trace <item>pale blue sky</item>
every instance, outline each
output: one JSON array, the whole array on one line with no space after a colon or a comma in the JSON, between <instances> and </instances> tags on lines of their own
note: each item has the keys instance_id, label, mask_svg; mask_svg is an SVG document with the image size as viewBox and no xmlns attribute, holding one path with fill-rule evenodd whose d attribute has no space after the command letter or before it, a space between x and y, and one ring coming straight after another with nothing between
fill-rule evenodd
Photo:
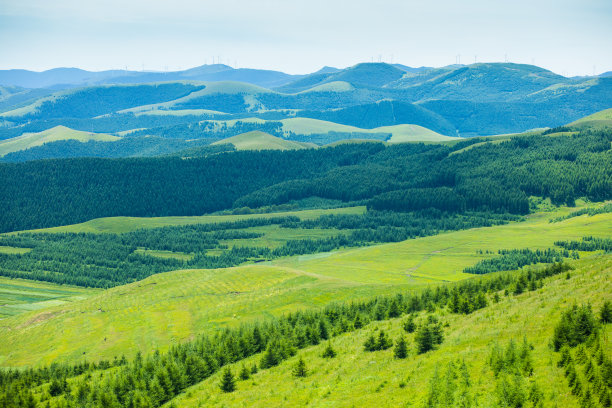
<instances>
[{"instance_id":1,"label":"pale blue sky","mask_svg":"<svg viewBox=\"0 0 612 408\"><path fill-rule=\"evenodd\" d=\"M155 70L177 70L213 62L213 57L231 66L275 69L291 73L309 73L325 65L343 67L374 59L414 66L441 66L455 63L458 54L462 63L509 60L520 63L532 63L566 75L588 75L612 70L612 1L608 0L463 0L400 1L396 0L272 0L256 1L234 0L174 0L170 1L136 0L0 0L0 69L20 68L41 70L62 66L70 66L93 70L121 68Z\"/></svg>"}]
</instances>

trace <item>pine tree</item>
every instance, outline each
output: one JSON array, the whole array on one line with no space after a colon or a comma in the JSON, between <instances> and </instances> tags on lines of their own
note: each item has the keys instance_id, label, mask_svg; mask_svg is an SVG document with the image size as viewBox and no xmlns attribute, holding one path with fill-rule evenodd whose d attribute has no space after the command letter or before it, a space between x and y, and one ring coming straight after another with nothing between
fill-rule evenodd
<instances>
[{"instance_id":1,"label":"pine tree","mask_svg":"<svg viewBox=\"0 0 612 408\"><path fill-rule=\"evenodd\" d=\"M415 324L413 315L409 315L407 319L404 323L403 326L404 330L408 333L413 333L416 329L416 324Z\"/></svg>"},{"instance_id":2,"label":"pine tree","mask_svg":"<svg viewBox=\"0 0 612 408\"><path fill-rule=\"evenodd\" d=\"M254 362L251 368L251 374L256 374L258 371L257 364L255 363Z\"/></svg>"},{"instance_id":3,"label":"pine tree","mask_svg":"<svg viewBox=\"0 0 612 408\"><path fill-rule=\"evenodd\" d=\"M394 318L399 317L401 313L400 308L400 307L397 300L393 299L390 304L388 312L388 317L390 318Z\"/></svg>"},{"instance_id":4,"label":"pine tree","mask_svg":"<svg viewBox=\"0 0 612 408\"><path fill-rule=\"evenodd\" d=\"M523 273L517 280L514 292L515 295L519 295L523 293L527 287L527 281L526 277Z\"/></svg>"},{"instance_id":5,"label":"pine tree","mask_svg":"<svg viewBox=\"0 0 612 408\"><path fill-rule=\"evenodd\" d=\"M407 357L408 353L406 341L404 337L405 336L401 336L396 343L396 345L394 351L394 357L399 359L403 359Z\"/></svg>"},{"instance_id":6,"label":"pine tree","mask_svg":"<svg viewBox=\"0 0 612 408\"><path fill-rule=\"evenodd\" d=\"M381 330L379 334L379 337L377 341L377 350L385 350L391 347L393 344L391 340L383 330Z\"/></svg>"},{"instance_id":7,"label":"pine tree","mask_svg":"<svg viewBox=\"0 0 612 408\"><path fill-rule=\"evenodd\" d=\"M252 347L254 352L259 352L263 350L264 346L264 341L258 326L255 326L253 330L252 339L251 338Z\"/></svg>"},{"instance_id":8,"label":"pine tree","mask_svg":"<svg viewBox=\"0 0 612 408\"><path fill-rule=\"evenodd\" d=\"M239 377L241 380L246 380L250 378L250 370L243 364L240 372Z\"/></svg>"},{"instance_id":9,"label":"pine tree","mask_svg":"<svg viewBox=\"0 0 612 408\"><path fill-rule=\"evenodd\" d=\"M331 343L332 342L328 342L327 346L322 354L322 357L325 358L333 358L337 355L336 351L332 348Z\"/></svg>"},{"instance_id":10,"label":"pine tree","mask_svg":"<svg viewBox=\"0 0 612 408\"><path fill-rule=\"evenodd\" d=\"M434 345L433 335L429 326L427 325L422 325L416 333L415 339L417 346L417 352L420 354L424 353L433 349Z\"/></svg>"},{"instance_id":11,"label":"pine tree","mask_svg":"<svg viewBox=\"0 0 612 408\"><path fill-rule=\"evenodd\" d=\"M373 351L377 350L377 342L374 336L375 335L370 335L369 337L364 344L364 350L367 351Z\"/></svg>"},{"instance_id":12,"label":"pine tree","mask_svg":"<svg viewBox=\"0 0 612 408\"><path fill-rule=\"evenodd\" d=\"M329 333L327 325L325 321L323 320L319 320L319 337L324 340L330 339L329 338Z\"/></svg>"},{"instance_id":13,"label":"pine tree","mask_svg":"<svg viewBox=\"0 0 612 408\"><path fill-rule=\"evenodd\" d=\"M358 313L355 317L355 319L353 325L355 329L360 329L362 326L363 328L363 323L361 319L359 314Z\"/></svg>"},{"instance_id":14,"label":"pine tree","mask_svg":"<svg viewBox=\"0 0 612 408\"><path fill-rule=\"evenodd\" d=\"M230 368L228 366L224 371L222 375L222 379L220 384L220 388L223 392L228 393L232 392L236 389L235 380Z\"/></svg>"},{"instance_id":15,"label":"pine tree","mask_svg":"<svg viewBox=\"0 0 612 408\"><path fill-rule=\"evenodd\" d=\"M612 323L612 301L605 301L601 308L600 315L600 321L603 323Z\"/></svg>"},{"instance_id":16,"label":"pine tree","mask_svg":"<svg viewBox=\"0 0 612 408\"><path fill-rule=\"evenodd\" d=\"M304 361L302 357L300 357L293 370L293 375L296 377L306 377L307 373L307 369Z\"/></svg>"},{"instance_id":17,"label":"pine tree","mask_svg":"<svg viewBox=\"0 0 612 408\"><path fill-rule=\"evenodd\" d=\"M278 365L280 362L280 357L273 342L270 342L262 358L260 363L260 367L264 369L272 367Z\"/></svg>"}]
</instances>

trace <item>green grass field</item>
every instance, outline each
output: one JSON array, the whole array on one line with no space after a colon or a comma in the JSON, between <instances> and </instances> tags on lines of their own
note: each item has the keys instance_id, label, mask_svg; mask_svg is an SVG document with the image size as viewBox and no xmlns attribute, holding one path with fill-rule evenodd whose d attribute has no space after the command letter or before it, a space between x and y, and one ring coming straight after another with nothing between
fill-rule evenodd
<instances>
[{"instance_id":1,"label":"green grass field","mask_svg":"<svg viewBox=\"0 0 612 408\"><path fill-rule=\"evenodd\" d=\"M473 277L462 273L463 269L490 255L477 254L476 250L511 248L548 248L558 239L576 239L586 235L609 236L612 213L577 217L551 224L548 220L575 210L564 208L552 212L533 214L524 222L494 227L452 232L398 243L280 259L270 262L225 269L176 271L152 276L142 281L108 290L78 302L48 308L43 312L32 312L3 320L0 335L0 366L36 365L56 361L78 361L84 357L93 360L159 347L164 349L176 342L187 340L197 333L302 308L320 306L331 302L365 297ZM74 231L121 231L144 227L211 220L204 217L184 217L176 219L130 219L132 224L123 225L122 218L102 219L93 224L64 227ZM318 210L303 213L308 217L326 212ZM342 211L364 211L360 207ZM19 344L18 349L9 345ZM272 216L267 214L250 216Z\"/></svg>"},{"instance_id":2,"label":"green grass field","mask_svg":"<svg viewBox=\"0 0 612 408\"><path fill-rule=\"evenodd\" d=\"M597 312L605 300L612 300L612 257L597 255L573 263L576 268L568 281L565 274L549 278L542 289L517 296L504 297L502 292L500 302L466 316L442 312L441 320L449 326L444 328L445 339L439 349L422 355L417 355L414 348L414 334L406 334L402 328L403 318L371 323L363 329L334 338L331 342L338 354L336 358L328 359L320 357L327 342L299 351L298 355L273 368L260 371L249 380L237 382L237 390L232 393L224 393L219 390L220 372L189 389L166 405L181 408L213 406L224 407L281 407L292 406L315 407L375 407L424 406L430 380L437 368L442 375L451 361L464 360L469 372L474 406L493 407L498 406L494 396L496 380L487 362L492 345L497 344L504 347L511 338L520 344L525 337L534 348L532 352L534 371L530 381L535 381L544 393L544 407L580 407L579 400L570 393L562 368L555 366L559 356L548 345L561 312L573 304L590 303ZM410 353L406 360L393 359L393 349L369 353L363 352L363 345L368 336L377 329L384 329L394 341L403 333L408 341ZM305 360L309 374L304 379L292 377L292 369L300 356ZM260 361L262 355L256 355L244 361L248 367ZM244 362L240 362L231 366L234 373L238 373ZM607 341L607 354L612 353L612 344ZM606 337L610 337L612 329L608 324Z\"/></svg>"},{"instance_id":3,"label":"green grass field","mask_svg":"<svg viewBox=\"0 0 612 408\"><path fill-rule=\"evenodd\" d=\"M44 309L49 307L63 305L69 302L80 300L100 292L100 289L93 289L64 285L58 285L49 283L0 277L0 319L28 312ZM0 327L7 328L0 321Z\"/></svg>"},{"instance_id":4,"label":"green grass field","mask_svg":"<svg viewBox=\"0 0 612 408\"><path fill-rule=\"evenodd\" d=\"M578 129L586 129L590 128L595 129L599 129L607 127L612 127L612 108L611 108L593 114L580 119L569 124L566 126Z\"/></svg>"},{"instance_id":5,"label":"green grass field","mask_svg":"<svg viewBox=\"0 0 612 408\"><path fill-rule=\"evenodd\" d=\"M224 215L185 216L163 217L152 217L148 218L138 217L112 217L100 218L77 224L43 229L32 230L29 232L49 232L53 233L68 232L107 233L121 233L133 231L143 228L155 228L167 226L197 224L231 222L250 219L268 218L290 216L296 216L303 220L315 219L323 215L330 214L362 214L367 210L363 205L358 207L350 207L331 209L322 209L255 214Z\"/></svg>"},{"instance_id":6,"label":"green grass field","mask_svg":"<svg viewBox=\"0 0 612 408\"><path fill-rule=\"evenodd\" d=\"M7 246L0 246L0 254L23 254L28 252L32 250L29 248L22 248Z\"/></svg>"},{"instance_id":7,"label":"green grass field","mask_svg":"<svg viewBox=\"0 0 612 408\"><path fill-rule=\"evenodd\" d=\"M40 146L47 143L64 140L75 140L85 142L92 140L95 141L117 141L120 137L104 134L100 134L81 131L71 129L64 126L57 126L50 129L37 133L29 133L10 139L0 141L0 157L4 156L9 153L15 152L28 149L32 147Z\"/></svg>"}]
</instances>

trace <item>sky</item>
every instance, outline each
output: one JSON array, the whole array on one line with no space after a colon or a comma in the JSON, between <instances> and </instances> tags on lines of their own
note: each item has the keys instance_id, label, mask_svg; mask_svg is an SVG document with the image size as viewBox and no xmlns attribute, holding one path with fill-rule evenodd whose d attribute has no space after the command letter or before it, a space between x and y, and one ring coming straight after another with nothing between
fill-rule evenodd
<instances>
[{"instance_id":1,"label":"sky","mask_svg":"<svg viewBox=\"0 0 612 408\"><path fill-rule=\"evenodd\" d=\"M612 0L368 0L163 0L0 0L0 69L20 68L38 71L58 67L76 67L91 70L119 69L171 71L220 62L234 67L272 69L297 74L312 72L326 65L342 68L361 62L382 61L413 66L443 66L456 63L493 62L505 61L538 65L565 76L588 75L612 70Z\"/></svg>"}]
</instances>

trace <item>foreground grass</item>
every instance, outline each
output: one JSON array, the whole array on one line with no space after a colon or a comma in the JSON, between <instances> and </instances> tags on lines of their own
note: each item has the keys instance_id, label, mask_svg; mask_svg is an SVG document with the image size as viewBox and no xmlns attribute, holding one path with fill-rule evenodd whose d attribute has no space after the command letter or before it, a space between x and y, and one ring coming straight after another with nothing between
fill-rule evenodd
<instances>
[{"instance_id":1,"label":"foreground grass","mask_svg":"<svg viewBox=\"0 0 612 408\"><path fill-rule=\"evenodd\" d=\"M225 269L176 271L152 276L142 281L108 290L78 302L56 306L0 321L0 366L34 366L58 361L79 362L85 357L89 360L110 359L125 353L129 357L138 350L165 349L176 342L188 340L198 333L303 308L321 306L333 301L356 299L474 277L462 273L463 268L491 255L481 254L476 250L511 248L548 248L558 239L577 239L585 235L609 236L612 214L576 217L557 223L548 223L549 218L569 213L572 209L563 209L555 212L535 214L523 222L494 227L452 232L398 243L281 259L271 262ZM113 228L119 228L120 222L111 218Z\"/></svg>"},{"instance_id":2,"label":"foreground grass","mask_svg":"<svg viewBox=\"0 0 612 408\"><path fill-rule=\"evenodd\" d=\"M334 338L331 343L339 355L334 360L320 357L327 343L300 351L296 356L271 369L260 371L249 380L237 382L237 391L228 394L221 392L219 386L221 372L188 390L167 405L179 408L212 406L221 407L354 407L375 406L379 407L424 406L430 380L437 368L442 375L448 364L460 360L465 361L469 370L471 385L470 390L476 406L498 407L494 394L496 380L486 361L495 342L504 347L511 338L520 343L525 337L533 346L534 373L531 380L536 382L544 394L544 407L579 407L578 400L569 391L562 369L556 366L558 356L549 345L553 330L563 310L575 303L590 303L597 311L605 300L612 300L612 256L596 255L573 263L576 268L568 280L564 274L548 279L542 289L517 296L502 297L500 302L467 316L450 314L444 311L437 313L448 326L444 328L445 340L438 350L417 356L414 347L414 335L404 333L402 327L403 318L371 323L363 329ZM378 329L383 329L395 340L403 333L411 346L411 352L406 360L393 359L393 349L370 353L363 352L363 344L369 335ZM304 358L309 372L308 377L299 379L292 377L292 370L298 358ZM612 354L612 343L608 340L612 331L608 325L606 345L607 354ZM258 354L245 362L248 367L262 359ZM239 362L231 367L234 373L238 373L243 363Z\"/></svg>"}]
</instances>

